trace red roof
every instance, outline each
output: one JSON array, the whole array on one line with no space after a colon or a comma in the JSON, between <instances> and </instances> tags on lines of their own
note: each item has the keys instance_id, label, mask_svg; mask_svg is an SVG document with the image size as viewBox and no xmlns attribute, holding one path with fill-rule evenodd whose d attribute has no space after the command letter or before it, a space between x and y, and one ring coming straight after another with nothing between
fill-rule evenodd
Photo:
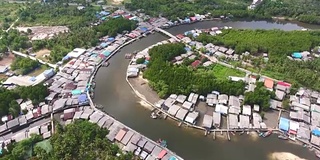
<instances>
[{"instance_id":1,"label":"red roof","mask_svg":"<svg viewBox=\"0 0 320 160\"><path fill-rule=\"evenodd\" d=\"M166 155L167 151L166 150L162 150L159 154L157 158L160 159L161 159Z\"/></svg>"},{"instance_id":2,"label":"red roof","mask_svg":"<svg viewBox=\"0 0 320 160\"><path fill-rule=\"evenodd\" d=\"M264 86L267 88L273 89L274 81L270 79L266 78L264 82Z\"/></svg>"},{"instance_id":3,"label":"red roof","mask_svg":"<svg viewBox=\"0 0 320 160\"><path fill-rule=\"evenodd\" d=\"M128 131L126 131L123 129L121 129L118 133L115 138L117 141L121 141L123 137L124 137L127 132Z\"/></svg>"},{"instance_id":4,"label":"red roof","mask_svg":"<svg viewBox=\"0 0 320 160\"><path fill-rule=\"evenodd\" d=\"M297 133L297 131L291 130L289 130L289 134L293 134L296 135Z\"/></svg>"},{"instance_id":5,"label":"red roof","mask_svg":"<svg viewBox=\"0 0 320 160\"><path fill-rule=\"evenodd\" d=\"M196 67L200 65L201 61L198 60L194 61L191 65L192 67Z\"/></svg>"},{"instance_id":6,"label":"red roof","mask_svg":"<svg viewBox=\"0 0 320 160\"><path fill-rule=\"evenodd\" d=\"M286 82L280 81L276 84L287 87L290 87L292 85Z\"/></svg>"},{"instance_id":7,"label":"red roof","mask_svg":"<svg viewBox=\"0 0 320 160\"><path fill-rule=\"evenodd\" d=\"M190 17L191 20L194 21L196 20L196 17Z\"/></svg>"},{"instance_id":8,"label":"red roof","mask_svg":"<svg viewBox=\"0 0 320 160\"><path fill-rule=\"evenodd\" d=\"M184 38L184 35L180 34L176 35L176 37L180 39Z\"/></svg>"}]
</instances>

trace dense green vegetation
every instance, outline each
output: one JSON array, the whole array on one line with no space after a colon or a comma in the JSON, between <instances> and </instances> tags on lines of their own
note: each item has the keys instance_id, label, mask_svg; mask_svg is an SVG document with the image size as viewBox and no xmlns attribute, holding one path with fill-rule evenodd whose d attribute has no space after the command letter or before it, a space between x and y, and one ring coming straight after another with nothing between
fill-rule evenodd
<instances>
[{"instance_id":1,"label":"dense green vegetation","mask_svg":"<svg viewBox=\"0 0 320 160\"><path fill-rule=\"evenodd\" d=\"M243 94L245 85L244 82L232 82L225 79L217 79L214 74L214 73L210 68L206 69L195 69L191 67L184 65L174 65L170 62L174 57L179 55L185 53L184 45L179 43L177 44L167 44L154 47L149 52L151 59L147 69L142 75L150 81L150 85L158 94L162 99L170 94L188 94L191 92L195 92L201 94L205 94L210 92L214 90L231 95L238 95Z\"/></svg>"},{"instance_id":2,"label":"dense green vegetation","mask_svg":"<svg viewBox=\"0 0 320 160\"><path fill-rule=\"evenodd\" d=\"M22 5L23 4L14 4L5 2L1 1L3 2L0 2L0 14L1 12L0 19L1 29L5 29L9 28L11 24L18 16L17 17L17 12Z\"/></svg>"},{"instance_id":3,"label":"dense green vegetation","mask_svg":"<svg viewBox=\"0 0 320 160\"><path fill-rule=\"evenodd\" d=\"M258 19L265 18L270 18L270 17L258 14L253 11L246 9L252 1L250 0L231 0L227 1L219 0L197 0L193 1L175 0L132 0L131 3L125 3L125 7L132 10L143 9L146 13L150 15L155 16L161 15L169 18L170 19L177 19L177 17L183 18L186 16L190 16L196 13L199 14L204 14L211 13L211 16L215 17L219 17L222 15L234 17L239 18L254 18Z\"/></svg>"},{"instance_id":4,"label":"dense green vegetation","mask_svg":"<svg viewBox=\"0 0 320 160\"><path fill-rule=\"evenodd\" d=\"M117 18L115 19L111 19L103 23L96 27L96 30L104 35L115 36L118 34L116 33L122 33L124 31L130 31L135 29L136 27L136 23L137 22L122 18Z\"/></svg>"},{"instance_id":5,"label":"dense green vegetation","mask_svg":"<svg viewBox=\"0 0 320 160\"><path fill-rule=\"evenodd\" d=\"M320 24L320 1L316 0L264 0L257 8L253 10L249 10L248 7L252 2L252 0L231 0L227 1L219 0L196 0L192 1L174 0L132 0L131 3L125 3L126 8L133 10L142 9L148 14L155 16L161 15L169 18L174 20L178 17L182 18L188 16L192 16L194 13L203 14L211 13L211 17L219 17L222 15L232 18L261 19L269 19L273 16L282 17L287 17L296 19L302 22Z\"/></svg>"},{"instance_id":6,"label":"dense green vegetation","mask_svg":"<svg viewBox=\"0 0 320 160\"><path fill-rule=\"evenodd\" d=\"M40 102L44 102L46 95L47 97L49 93L46 86L41 85L35 85L37 86L19 87L13 90L9 90L2 88L0 88L0 117L10 114L14 116L18 116L21 111L20 112L20 107L16 100L17 99L21 98L25 100L29 99L32 100L33 104L37 105Z\"/></svg>"},{"instance_id":7,"label":"dense green vegetation","mask_svg":"<svg viewBox=\"0 0 320 160\"><path fill-rule=\"evenodd\" d=\"M106 136L108 132L106 129L100 127L96 124L91 123L87 121L78 120L73 123L68 125L64 129L59 125L56 127L57 131L50 140L52 146L52 150L46 150L37 144L37 142L42 141L41 136L34 135L29 139L24 140L20 142L16 143L9 147L9 152L5 152L1 160L15 160L26 159L30 158L34 160L81 160L91 160L95 159L108 160L128 160L132 159L132 154L123 154L117 145L111 143L107 140ZM115 155L119 152L119 156Z\"/></svg>"},{"instance_id":8,"label":"dense green vegetation","mask_svg":"<svg viewBox=\"0 0 320 160\"><path fill-rule=\"evenodd\" d=\"M320 1L318 0L268 0L264 0L261 5L257 6L256 12L265 15L278 16L291 17L303 22L316 24L320 24L320 11L319 9L320 5Z\"/></svg>"},{"instance_id":9,"label":"dense green vegetation","mask_svg":"<svg viewBox=\"0 0 320 160\"><path fill-rule=\"evenodd\" d=\"M18 57L12 62L11 66L11 70L18 70L19 73L23 75L24 75L32 71L38 67L39 67L40 63L37 61L33 60L29 58L19 57Z\"/></svg>"},{"instance_id":10,"label":"dense green vegetation","mask_svg":"<svg viewBox=\"0 0 320 160\"><path fill-rule=\"evenodd\" d=\"M82 10L78 10L76 6L72 6L64 5L62 1L57 2L59 3L36 3L29 5L25 8L19 10L19 17L20 19L18 25L26 26L45 25L66 25L72 29L80 27L88 26L95 18L95 14L97 10L95 7L88 6Z\"/></svg>"},{"instance_id":11,"label":"dense green vegetation","mask_svg":"<svg viewBox=\"0 0 320 160\"><path fill-rule=\"evenodd\" d=\"M258 82L254 91L255 92L249 92L245 93L245 95L244 104L253 105L257 104L261 107L263 111L266 111L270 109L270 98L274 98L275 97L275 93L270 91L265 88L263 83L262 82Z\"/></svg>"},{"instance_id":12,"label":"dense green vegetation","mask_svg":"<svg viewBox=\"0 0 320 160\"><path fill-rule=\"evenodd\" d=\"M303 62L305 61L295 61L289 60L286 56L290 55L294 52L299 51L309 51L320 44L320 32L314 31L310 31L306 32L302 31L290 31L290 32L278 30L227 30L217 36L213 36L202 34L197 39L205 44L211 42L218 45L223 45L235 49L235 53L239 54L248 51L252 54L267 52L269 55L269 60L264 66L257 65L256 68L260 69L262 74L278 79L282 79L290 82L296 85L297 84L305 86L313 89L320 90L319 72L320 70L320 59L315 59L311 61Z\"/></svg>"},{"instance_id":13,"label":"dense green vegetation","mask_svg":"<svg viewBox=\"0 0 320 160\"><path fill-rule=\"evenodd\" d=\"M15 50L18 51L21 49L26 49L31 46L31 43L30 43L28 38L26 34L24 33L19 33L19 31L15 30L11 30L8 32L3 32L1 36L2 36L2 39L0 39L0 53L4 53L8 51L8 46L11 50Z\"/></svg>"}]
</instances>

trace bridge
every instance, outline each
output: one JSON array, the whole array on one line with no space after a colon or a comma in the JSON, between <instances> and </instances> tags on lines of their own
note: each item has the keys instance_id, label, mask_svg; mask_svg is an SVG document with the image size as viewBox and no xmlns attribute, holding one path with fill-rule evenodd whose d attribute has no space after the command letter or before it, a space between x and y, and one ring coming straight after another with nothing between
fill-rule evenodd
<instances>
[{"instance_id":1,"label":"bridge","mask_svg":"<svg viewBox=\"0 0 320 160\"><path fill-rule=\"evenodd\" d=\"M31 60L39 61L39 63L50 66L51 67L55 69L57 67L59 67L57 65L49 63L35 57L30 56L26 54L24 54L20 52L16 51L12 51L13 54L23 57L33 59Z\"/></svg>"},{"instance_id":2,"label":"bridge","mask_svg":"<svg viewBox=\"0 0 320 160\"><path fill-rule=\"evenodd\" d=\"M155 30L155 31L160 32L172 38L178 42L182 41L181 40L177 38L177 37L166 31L160 28L156 27Z\"/></svg>"}]
</instances>

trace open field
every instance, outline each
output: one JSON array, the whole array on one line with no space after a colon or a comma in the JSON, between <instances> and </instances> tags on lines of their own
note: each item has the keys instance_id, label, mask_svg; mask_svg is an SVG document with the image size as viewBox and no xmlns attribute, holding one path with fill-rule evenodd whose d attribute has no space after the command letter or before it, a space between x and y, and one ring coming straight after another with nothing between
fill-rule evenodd
<instances>
[{"instance_id":1,"label":"open field","mask_svg":"<svg viewBox=\"0 0 320 160\"><path fill-rule=\"evenodd\" d=\"M213 75L219 79L225 79L229 77L230 76L244 77L245 75L245 73L240 71L236 69L226 67L219 64L215 64L211 71L212 71Z\"/></svg>"},{"instance_id":2,"label":"open field","mask_svg":"<svg viewBox=\"0 0 320 160\"><path fill-rule=\"evenodd\" d=\"M48 69L46 66L42 65L41 66L37 68L31 72L26 75L33 77L31 76L37 76L42 73L47 69Z\"/></svg>"},{"instance_id":3,"label":"open field","mask_svg":"<svg viewBox=\"0 0 320 160\"><path fill-rule=\"evenodd\" d=\"M0 24L3 23L4 19L7 18L12 20L13 21L17 18L17 14L18 10L22 4L9 3L5 2L0 2Z\"/></svg>"},{"instance_id":4,"label":"open field","mask_svg":"<svg viewBox=\"0 0 320 160\"><path fill-rule=\"evenodd\" d=\"M21 32L27 32L30 28L32 32L30 36L28 37L32 40L40 40L50 38L60 33L67 32L69 31L69 28L65 26L36 26L32 27L17 27L16 29L20 31Z\"/></svg>"},{"instance_id":5,"label":"open field","mask_svg":"<svg viewBox=\"0 0 320 160\"><path fill-rule=\"evenodd\" d=\"M10 66L10 65L13 61L15 58L16 57L12 54L10 54L6 56L7 55L5 55L0 62L0 65L3 66Z\"/></svg>"},{"instance_id":6,"label":"open field","mask_svg":"<svg viewBox=\"0 0 320 160\"><path fill-rule=\"evenodd\" d=\"M46 61L48 61L46 57L49 56L51 51L47 49L41 49L43 50L39 50L39 51L34 54L36 54L36 58Z\"/></svg>"}]
</instances>

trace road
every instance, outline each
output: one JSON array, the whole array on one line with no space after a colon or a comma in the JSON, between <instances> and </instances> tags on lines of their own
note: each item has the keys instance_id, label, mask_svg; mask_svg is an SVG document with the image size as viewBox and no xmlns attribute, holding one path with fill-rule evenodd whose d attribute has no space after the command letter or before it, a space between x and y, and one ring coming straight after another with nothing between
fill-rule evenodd
<instances>
[{"instance_id":1,"label":"road","mask_svg":"<svg viewBox=\"0 0 320 160\"><path fill-rule=\"evenodd\" d=\"M47 65L55 69L55 68L59 67L57 65L49 63L35 57L30 56L17 51L12 51L13 54L27 58L31 58L30 59L38 61L42 64Z\"/></svg>"}]
</instances>

